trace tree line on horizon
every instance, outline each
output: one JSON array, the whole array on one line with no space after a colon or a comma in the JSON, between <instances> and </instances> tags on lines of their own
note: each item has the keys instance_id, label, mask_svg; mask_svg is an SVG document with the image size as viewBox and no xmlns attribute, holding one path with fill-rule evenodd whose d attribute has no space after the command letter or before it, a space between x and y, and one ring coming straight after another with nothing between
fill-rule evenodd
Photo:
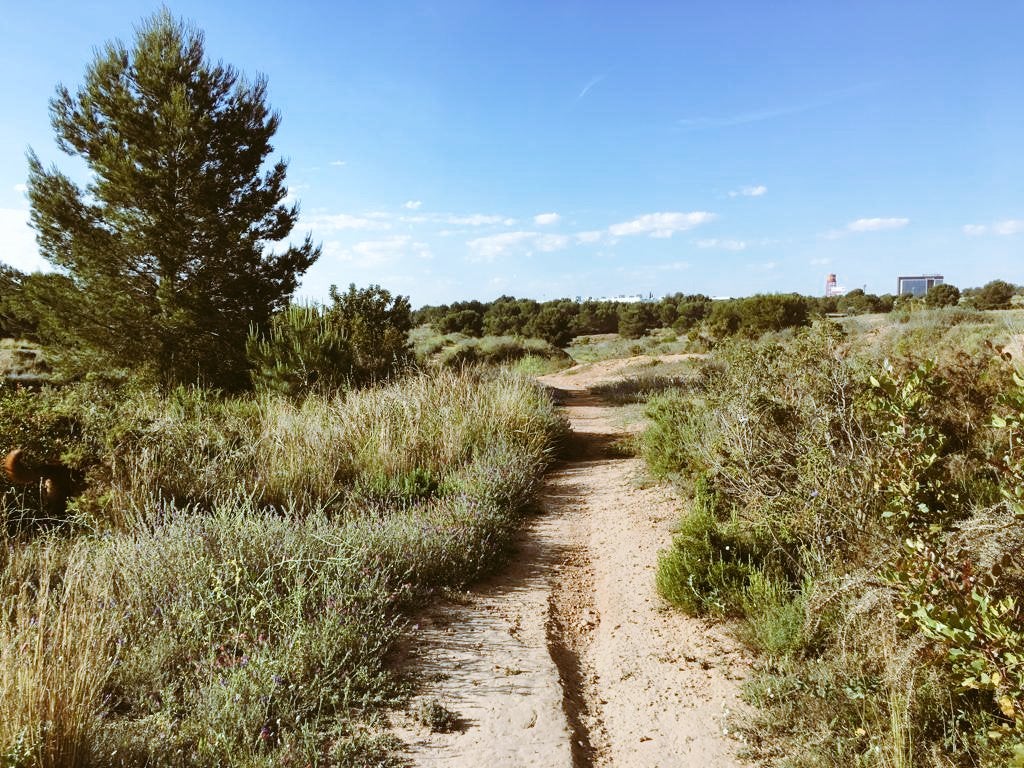
<instances>
[{"instance_id":1,"label":"tree line on horizon","mask_svg":"<svg viewBox=\"0 0 1024 768\"><path fill-rule=\"evenodd\" d=\"M951 284L935 285L923 299L885 294L880 296L856 289L842 296L818 297L795 294L763 294L733 299L713 299L703 294L673 293L652 301L576 300L565 298L542 302L505 295L489 302L473 300L421 307L413 313L414 324L431 326L441 334L459 333L472 337L512 335L541 338L559 347L566 346L575 336L615 333L627 338L638 338L655 329L670 328L683 334L704 330L715 337L737 335L757 336L765 332L807 325L812 317L833 314L853 315L890 312L899 307L913 306L914 300L934 308L962 304L978 309L1008 308L1014 294L1024 293L1024 288L997 279L982 287L962 290Z\"/></svg>"}]
</instances>

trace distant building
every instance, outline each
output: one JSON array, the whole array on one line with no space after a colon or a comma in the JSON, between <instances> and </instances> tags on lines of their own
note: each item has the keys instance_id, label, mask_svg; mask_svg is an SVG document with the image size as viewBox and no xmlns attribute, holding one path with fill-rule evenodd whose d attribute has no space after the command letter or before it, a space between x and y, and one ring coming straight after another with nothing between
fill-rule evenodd
<instances>
[{"instance_id":1,"label":"distant building","mask_svg":"<svg viewBox=\"0 0 1024 768\"><path fill-rule=\"evenodd\" d=\"M931 275L907 276L898 276L897 289L897 296L908 295L919 297L923 297L932 287L943 283L945 278L941 275L935 274Z\"/></svg>"},{"instance_id":2,"label":"distant building","mask_svg":"<svg viewBox=\"0 0 1024 768\"><path fill-rule=\"evenodd\" d=\"M656 302L652 292L646 296L640 294L596 297L590 296L585 297L579 296L575 297L576 302L590 301L603 302L630 303L641 303Z\"/></svg>"},{"instance_id":3,"label":"distant building","mask_svg":"<svg viewBox=\"0 0 1024 768\"><path fill-rule=\"evenodd\" d=\"M826 276L825 289L825 297L838 297L846 294L846 288L838 285L836 274L831 273Z\"/></svg>"}]
</instances>

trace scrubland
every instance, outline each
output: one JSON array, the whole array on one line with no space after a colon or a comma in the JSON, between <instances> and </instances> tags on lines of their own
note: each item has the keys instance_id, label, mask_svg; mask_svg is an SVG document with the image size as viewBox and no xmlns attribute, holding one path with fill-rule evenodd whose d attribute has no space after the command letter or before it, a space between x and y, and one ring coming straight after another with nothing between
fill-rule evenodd
<instances>
[{"instance_id":1,"label":"scrubland","mask_svg":"<svg viewBox=\"0 0 1024 768\"><path fill-rule=\"evenodd\" d=\"M395 649L414 630L409 613L441 591L462 586L499 565L565 426L547 396L533 383L509 373L441 370L343 394L313 394L299 401L271 394L230 397L183 387L166 394L86 383L37 393L6 391L0 396L3 435L38 456L57 456L86 473L88 490L70 504L67 520L40 520L37 488L7 490L2 497L3 545L0 551L0 760L6 766L140 765L386 765L397 759L384 722L388 708L401 705L410 688Z\"/></svg>"},{"instance_id":2,"label":"scrubland","mask_svg":"<svg viewBox=\"0 0 1024 768\"><path fill-rule=\"evenodd\" d=\"M478 365L504 365L526 375L540 375L557 371L572 364L572 359L565 351L542 339L509 335L499 336L490 335L477 338L460 333L441 333L426 325L413 330L410 335L416 357L423 365L454 368Z\"/></svg>"},{"instance_id":3,"label":"scrubland","mask_svg":"<svg viewBox=\"0 0 1024 768\"><path fill-rule=\"evenodd\" d=\"M1024 320L1019 313L948 309L917 311L880 322L858 318L768 335L757 341L726 340L715 348L696 372L648 401L651 423L640 444L652 471L675 481L691 498L674 539L661 556L657 577L660 593L684 611L731 621L739 637L759 654L758 671L746 686L746 697L760 713L744 727L750 756L772 766L1024 766L1024 538L1024 385L1020 357Z\"/></svg>"}]
</instances>

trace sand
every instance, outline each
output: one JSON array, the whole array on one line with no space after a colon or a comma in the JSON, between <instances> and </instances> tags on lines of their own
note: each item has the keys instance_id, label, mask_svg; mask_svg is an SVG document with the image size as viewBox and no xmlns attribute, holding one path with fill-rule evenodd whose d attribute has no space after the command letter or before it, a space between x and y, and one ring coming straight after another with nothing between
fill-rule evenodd
<instances>
[{"instance_id":1,"label":"sand","mask_svg":"<svg viewBox=\"0 0 1024 768\"><path fill-rule=\"evenodd\" d=\"M626 374L639 363L635 360L585 364L541 380L557 390L575 434L575 454L548 475L541 497L542 511L523 528L511 566L467 594L464 600L436 605L421 616L411 652L420 688L417 699L435 699L459 716L455 731L438 734L404 716L396 725L412 766L575 766L634 766L730 768L746 765L735 756L742 745L733 738L731 725L741 707L738 687L750 669L750 659L718 628L670 609L658 596L653 583L658 551L668 545L682 502L669 487L645 483L642 461L618 456L611 446L626 430L614 409L589 394L587 387Z\"/></svg>"}]
</instances>

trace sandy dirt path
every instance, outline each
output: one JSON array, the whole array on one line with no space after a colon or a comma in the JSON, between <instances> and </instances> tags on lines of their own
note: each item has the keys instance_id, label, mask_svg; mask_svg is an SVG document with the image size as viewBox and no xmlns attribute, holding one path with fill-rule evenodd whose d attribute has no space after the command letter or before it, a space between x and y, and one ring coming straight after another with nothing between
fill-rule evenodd
<instances>
[{"instance_id":1,"label":"sandy dirt path","mask_svg":"<svg viewBox=\"0 0 1024 768\"><path fill-rule=\"evenodd\" d=\"M750 666L735 644L714 628L668 609L654 591L654 572L658 550L666 547L680 504L669 488L640 486L643 468L639 459L617 457L611 447L627 429L615 417L615 410L595 399L586 389L607 366L544 377L543 381L557 390L575 434L574 455L548 476L542 496L542 512L523 530L512 567L468 594L464 603L439 605L423 615L414 654L425 697L435 699L460 716L455 731L437 734L407 721L399 730L411 764L419 766L511 766L732 768L744 765L734 756L739 746L728 734L730 717L740 706L737 688Z\"/></svg>"}]
</instances>

